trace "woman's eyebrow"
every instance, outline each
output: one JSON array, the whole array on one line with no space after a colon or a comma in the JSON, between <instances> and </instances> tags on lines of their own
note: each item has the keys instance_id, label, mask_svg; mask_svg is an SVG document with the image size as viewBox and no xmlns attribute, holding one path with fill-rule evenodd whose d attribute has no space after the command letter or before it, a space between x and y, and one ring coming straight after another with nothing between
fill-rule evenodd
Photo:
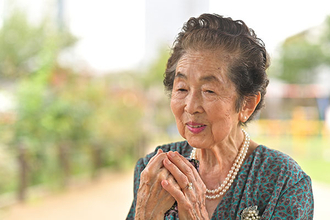
<instances>
[{"instance_id":1,"label":"woman's eyebrow","mask_svg":"<svg viewBox=\"0 0 330 220\"><path fill-rule=\"evenodd\" d=\"M217 77L213 75L208 75L210 76L204 76L199 79L199 81L206 82L220 82L220 81ZM187 76L185 74L178 72L175 76L175 78L186 79L187 79Z\"/></svg>"},{"instance_id":2,"label":"woman's eyebrow","mask_svg":"<svg viewBox=\"0 0 330 220\"><path fill-rule=\"evenodd\" d=\"M179 72L175 75L175 78L187 79L187 76Z\"/></svg>"},{"instance_id":3,"label":"woman's eyebrow","mask_svg":"<svg viewBox=\"0 0 330 220\"><path fill-rule=\"evenodd\" d=\"M208 75L210 76L204 76L200 78L200 81L211 82L215 82L213 81L220 82L218 78L217 77L213 75Z\"/></svg>"}]
</instances>

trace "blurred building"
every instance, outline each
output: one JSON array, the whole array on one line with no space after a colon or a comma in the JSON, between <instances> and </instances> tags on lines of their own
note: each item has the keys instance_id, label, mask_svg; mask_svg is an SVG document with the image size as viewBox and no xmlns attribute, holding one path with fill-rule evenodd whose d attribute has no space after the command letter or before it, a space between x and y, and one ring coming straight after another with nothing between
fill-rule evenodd
<instances>
[{"instance_id":1,"label":"blurred building","mask_svg":"<svg viewBox=\"0 0 330 220\"><path fill-rule=\"evenodd\" d=\"M306 120L330 120L326 113L330 107L330 68L329 63L322 61L310 61L318 64L314 66L303 69L294 69L301 80L301 82L286 83L278 79L271 79L267 92L267 97L266 101L267 105L265 118L276 119L289 119L298 118ZM329 28L327 22L324 22L323 24L310 28L288 38L284 43L288 45L293 44L292 39L301 42L305 42L316 47L318 46L326 48L326 44L324 39L324 34ZM326 53L321 50L318 55L321 57L327 57ZM296 59L304 59L304 54ZM303 50L296 53L308 53ZM290 58L295 59L294 54Z\"/></svg>"},{"instance_id":2,"label":"blurred building","mask_svg":"<svg viewBox=\"0 0 330 220\"><path fill-rule=\"evenodd\" d=\"M288 84L272 78L269 86L267 90L266 99L266 114L265 118L276 119L292 119L294 112L301 111L305 119L318 120L325 120L325 113L330 103L329 97L330 97L329 89L321 84L307 84L303 85L297 84ZM330 78L330 70L328 74Z\"/></svg>"}]
</instances>

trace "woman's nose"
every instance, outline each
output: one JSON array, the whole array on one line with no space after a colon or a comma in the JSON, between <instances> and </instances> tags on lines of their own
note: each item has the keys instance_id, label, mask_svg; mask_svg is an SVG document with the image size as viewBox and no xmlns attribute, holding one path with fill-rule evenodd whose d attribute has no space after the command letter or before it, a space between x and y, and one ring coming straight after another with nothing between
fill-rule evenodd
<instances>
[{"instance_id":1,"label":"woman's nose","mask_svg":"<svg viewBox=\"0 0 330 220\"><path fill-rule=\"evenodd\" d=\"M190 114L192 115L194 114L203 112L203 108L202 105L203 101L202 96L199 92L195 92L191 91L186 97L185 102L185 111Z\"/></svg>"}]
</instances>

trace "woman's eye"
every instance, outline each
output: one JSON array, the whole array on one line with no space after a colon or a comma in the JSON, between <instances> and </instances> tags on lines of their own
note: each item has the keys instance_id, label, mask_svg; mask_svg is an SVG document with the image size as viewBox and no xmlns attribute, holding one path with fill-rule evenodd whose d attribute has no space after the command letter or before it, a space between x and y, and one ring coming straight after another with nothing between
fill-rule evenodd
<instances>
[{"instance_id":1,"label":"woman's eye","mask_svg":"<svg viewBox=\"0 0 330 220\"><path fill-rule=\"evenodd\" d=\"M211 90L206 90L206 94L207 93L213 94L215 92Z\"/></svg>"},{"instance_id":2,"label":"woman's eye","mask_svg":"<svg viewBox=\"0 0 330 220\"><path fill-rule=\"evenodd\" d=\"M188 91L185 89L182 88L178 89L178 91L183 92Z\"/></svg>"}]
</instances>

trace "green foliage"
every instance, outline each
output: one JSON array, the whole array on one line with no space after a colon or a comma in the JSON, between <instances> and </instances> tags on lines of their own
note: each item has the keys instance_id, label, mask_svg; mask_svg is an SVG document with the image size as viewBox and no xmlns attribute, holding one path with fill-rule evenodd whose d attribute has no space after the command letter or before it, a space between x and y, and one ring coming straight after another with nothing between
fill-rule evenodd
<instances>
[{"instance_id":1,"label":"green foliage","mask_svg":"<svg viewBox=\"0 0 330 220\"><path fill-rule=\"evenodd\" d=\"M153 136L162 135L166 135L166 130L173 122L173 117L170 108L170 104L168 96L164 94L164 89L163 82L167 61L170 55L168 47L162 47L159 51L158 56L150 66L147 70L145 74L142 74L141 80L144 87L146 97L149 101L147 104L151 110L145 120L151 122L157 128L158 134L153 134Z\"/></svg>"},{"instance_id":2,"label":"green foliage","mask_svg":"<svg viewBox=\"0 0 330 220\"><path fill-rule=\"evenodd\" d=\"M317 79L317 69L319 66L324 64L329 65L330 56L329 52L325 48L329 49L330 41L329 32L330 34L330 18L328 17L325 23L325 28L319 37L312 36L312 30L302 32L287 39L282 45L278 60L275 60L274 64L279 66L275 68L270 69L270 73L288 83L306 84L310 83L314 83L315 79Z\"/></svg>"},{"instance_id":3,"label":"green foliage","mask_svg":"<svg viewBox=\"0 0 330 220\"><path fill-rule=\"evenodd\" d=\"M24 159L27 164L28 185L43 184L61 185L69 175L95 173L100 168L112 166L122 167L123 162L132 160L137 146L142 138L141 119L143 115L143 97L132 83L130 87L117 87L117 74L111 77L92 77L75 73L71 70L61 68L57 63L57 58L61 51L72 45L77 39L66 31L58 32L47 20L38 26L34 26L28 23L24 13L16 12L6 19L0 31L0 77L15 84L16 110L10 114L14 115L12 121L0 123L1 139L4 145L0 145L0 150L11 156L11 166L0 164L0 168L6 169L0 173L7 173L10 179L0 179L0 193L7 191L14 190L20 180L16 174L22 169L16 160L24 148ZM124 82L135 82L133 78L127 74L120 74Z\"/></svg>"},{"instance_id":4,"label":"green foliage","mask_svg":"<svg viewBox=\"0 0 330 220\"><path fill-rule=\"evenodd\" d=\"M159 50L159 52L158 56L150 66L145 74L143 75L142 82L143 85L148 88L156 86L158 87L162 87L162 84L164 76L166 66L168 58L169 58L169 50L166 48L168 47L164 47Z\"/></svg>"},{"instance_id":5,"label":"green foliage","mask_svg":"<svg viewBox=\"0 0 330 220\"><path fill-rule=\"evenodd\" d=\"M325 59L322 50L321 45L316 44L308 42L305 38L299 35L291 38L286 41L282 48L282 51L280 61L282 65L282 70L280 75L280 78L289 83L313 83L313 81L316 77L315 68L322 64Z\"/></svg>"},{"instance_id":6,"label":"green foliage","mask_svg":"<svg viewBox=\"0 0 330 220\"><path fill-rule=\"evenodd\" d=\"M330 65L330 16L328 16L325 21L324 26L324 31L322 36L321 37L322 51L326 57L325 62L328 65Z\"/></svg>"},{"instance_id":7,"label":"green foliage","mask_svg":"<svg viewBox=\"0 0 330 220\"><path fill-rule=\"evenodd\" d=\"M94 78L86 76L77 75L67 70L54 68L38 72L29 77L24 79L20 85L17 95L19 103L17 109L15 123L9 128L13 133L10 144L13 155L17 154L20 145L26 149L29 169L30 185L45 183L61 184L64 178L63 167L67 167L69 175L95 172L93 166L98 162L98 168L113 166L118 167L125 165L125 160L132 160L136 148L142 137L141 121L143 110L142 101L137 92L127 88L113 88L110 81L105 78ZM60 153L63 148L69 164L65 165ZM99 158L94 158L97 152L101 153Z\"/></svg>"},{"instance_id":8,"label":"green foliage","mask_svg":"<svg viewBox=\"0 0 330 220\"><path fill-rule=\"evenodd\" d=\"M0 193L14 190L20 180L16 175L22 170L17 158L21 155L23 148L27 165L28 185L44 184L55 186L61 186L70 175L86 174L95 175L99 169L106 167L121 167L135 160L135 156L144 154L144 149L148 144L148 137L166 134L166 129L173 121L169 105L168 97L164 95L162 82L166 64L169 55L167 50L162 50L159 56L147 71L143 74L136 72L124 72L95 77L79 74L70 69L65 69L59 66L57 59L60 52L74 44L77 39L68 32L58 31L47 19L39 25L32 25L28 22L24 13L17 11L4 21L0 34L0 77L5 81L10 81L15 84L16 110L10 113L13 119L6 121L0 121L0 136L3 143L0 148L4 155L10 155L10 166L0 163L1 173L7 175L9 179L0 179Z\"/></svg>"},{"instance_id":9,"label":"green foliage","mask_svg":"<svg viewBox=\"0 0 330 220\"><path fill-rule=\"evenodd\" d=\"M27 17L24 12L16 8L9 16L8 18L4 19L3 25L0 31L0 77L3 78L15 79L19 77L23 77L32 73L41 68L47 58L44 48L52 48L51 53L58 53L59 51L72 45L76 42L76 38L66 31L58 32L56 27L54 26L46 19L40 24L36 25L31 25L28 21Z\"/></svg>"}]
</instances>

